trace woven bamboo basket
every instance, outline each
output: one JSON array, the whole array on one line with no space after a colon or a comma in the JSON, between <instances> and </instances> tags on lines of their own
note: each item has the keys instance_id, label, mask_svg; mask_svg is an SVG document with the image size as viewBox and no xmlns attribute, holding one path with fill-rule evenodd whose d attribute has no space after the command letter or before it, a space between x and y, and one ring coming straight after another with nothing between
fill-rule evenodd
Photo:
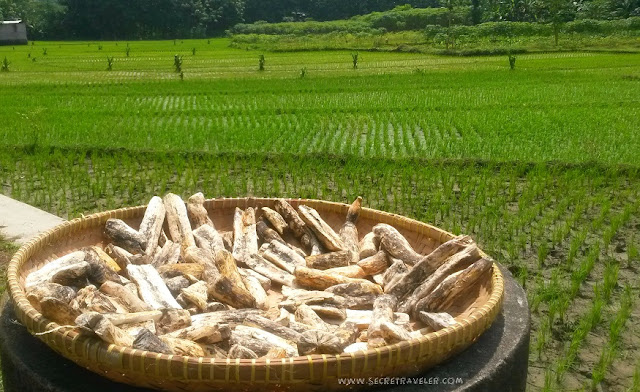
<instances>
[{"instance_id":1,"label":"woven bamboo basket","mask_svg":"<svg viewBox=\"0 0 640 392\"><path fill-rule=\"evenodd\" d=\"M415 339L371 350L339 355L313 355L273 360L265 359L219 359L160 354L107 344L95 337L80 334L71 327L60 326L40 314L28 301L24 289L24 282L28 274L56 258L83 247L93 245L105 246L102 230L108 218L120 218L137 229L145 210L145 205L99 213L66 222L46 232L23 246L12 258L8 271L10 293L19 321L42 341L58 353L84 367L112 380L138 386L174 391L208 391L212 390L239 391L256 389L269 390L316 391L354 389L355 385L346 385L338 379L354 378L414 376L462 351L473 343L492 323L501 309L504 288L503 277L496 265L483 281L477 283L470 291L469 295L449 310L459 322L456 326L425 334ZM363 208L357 227L362 238L376 223L387 223L397 228L418 252L426 254L442 243L452 238L452 234L426 224L394 214ZM276 199L259 198L208 199L204 204L218 229L231 231L234 208L273 206ZM316 209L330 225L337 229L342 225L349 205L316 200L290 199L292 205L306 204Z\"/></svg>"}]
</instances>

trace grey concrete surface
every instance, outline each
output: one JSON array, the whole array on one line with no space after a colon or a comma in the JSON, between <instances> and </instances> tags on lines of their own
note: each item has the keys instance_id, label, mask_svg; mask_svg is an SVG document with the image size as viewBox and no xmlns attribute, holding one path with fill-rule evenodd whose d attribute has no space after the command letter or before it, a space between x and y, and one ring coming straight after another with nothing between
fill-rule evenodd
<instances>
[{"instance_id":1,"label":"grey concrete surface","mask_svg":"<svg viewBox=\"0 0 640 392\"><path fill-rule=\"evenodd\" d=\"M0 233L6 238L19 244L24 244L39 234L65 221L61 218L24 203L23 203L0 194Z\"/></svg>"}]
</instances>

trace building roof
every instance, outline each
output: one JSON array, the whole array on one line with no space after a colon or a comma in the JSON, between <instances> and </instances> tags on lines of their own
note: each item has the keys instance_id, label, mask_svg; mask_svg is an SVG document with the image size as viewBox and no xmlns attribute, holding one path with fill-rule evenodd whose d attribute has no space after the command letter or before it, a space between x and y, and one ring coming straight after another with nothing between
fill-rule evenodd
<instances>
[{"instance_id":1,"label":"building roof","mask_svg":"<svg viewBox=\"0 0 640 392\"><path fill-rule=\"evenodd\" d=\"M18 24L22 23L22 20L16 20L12 21L0 21L0 24Z\"/></svg>"}]
</instances>

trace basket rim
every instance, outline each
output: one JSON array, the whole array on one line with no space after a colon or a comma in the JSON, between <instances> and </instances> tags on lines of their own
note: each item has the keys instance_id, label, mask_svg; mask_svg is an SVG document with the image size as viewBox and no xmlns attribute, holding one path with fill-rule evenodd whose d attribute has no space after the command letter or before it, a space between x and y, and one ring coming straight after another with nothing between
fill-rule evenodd
<instances>
[{"instance_id":1,"label":"basket rim","mask_svg":"<svg viewBox=\"0 0 640 392\"><path fill-rule=\"evenodd\" d=\"M95 213L64 222L40 234L21 246L11 259L7 271L8 292L19 317L21 312L28 320L21 320L31 334L39 333L38 337L49 345L58 340L72 340L74 345L80 335L76 327L60 325L44 316L33 307L27 298L25 290L19 284L19 270L42 245L50 244L55 241L51 238L58 233L68 231L79 226L92 227L92 223L118 215L145 212L146 204L133 207L127 207ZM486 322L485 330L492 324L503 302L504 290L504 278L495 261L492 267L492 277L491 294L485 303L466 317L457 319L457 324L440 330L424 334L412 339L377 348L342 354L318 354L281 358L282 363L307 363L311 365L317 362L338 361L347 357L355 359L374 354L380 359L383 354L408 348L412 350L417 346L445 337L452 337L479 322ZM211 357L200 357L177 355L169 355L110 344L94 336L86 336L87 344L96 345L109 352L118 352L121 356L128 355L146 357L155 356L159 359L178 360L188 363L202 364L204 359L212 364L234 365L238 367L249 366L269 366L281 360L260 358L256 359L230 359L222 360ZM438 241L442 242L443 237L450 239L456 235L432 225L394 213L363 207L367 214L384 215L407 224L420 226L439 233ZM281 198L267 198L251 197L229 198L222 197L206 199L205 204L216 202L245 202L245 208L261 201L273 201ZM337 208L349 208L348 204L317 199L295 198L282 198L288 202L309 203Z\"/></svg>"}]
</instances>

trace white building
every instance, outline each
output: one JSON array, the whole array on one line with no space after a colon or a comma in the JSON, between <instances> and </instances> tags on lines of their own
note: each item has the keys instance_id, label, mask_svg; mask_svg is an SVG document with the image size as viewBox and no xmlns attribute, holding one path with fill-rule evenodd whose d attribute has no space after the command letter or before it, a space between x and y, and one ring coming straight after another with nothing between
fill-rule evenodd
<instances>
[{"instance_id":1,"label":"white building","mask_svg":"<svg viewBox=\"0 0 640 392\"><path fill-rule=\"evenodd\" d=\"M0 21L0 45L15 45L26 44L28 43L27 38L26 24L20 20L14 21Z\"/></svg>"}]
</instances>

